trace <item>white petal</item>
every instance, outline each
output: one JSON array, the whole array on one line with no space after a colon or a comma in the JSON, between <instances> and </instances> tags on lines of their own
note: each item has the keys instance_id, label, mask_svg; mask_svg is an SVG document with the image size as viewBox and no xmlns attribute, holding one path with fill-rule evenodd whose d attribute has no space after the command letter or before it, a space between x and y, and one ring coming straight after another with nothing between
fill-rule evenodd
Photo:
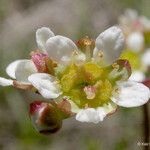
<instances>
[{"instance_id":1,"label":"white petal","mask_svg":"<svg viewBox=\"0 0 150 150\"><path fill-rule=\"evenodd\" d=\"M39 92L44 98L49 99L56 98L61 94L59 85L58 84L55 78L54 77L49 75L50 74L42 73L38 73L34 74L30 76L29 77L28 79L31 83Z\"/></svg>"},{"instance_id":2,"label":"white petal","mask_svg":"<svg viewBox=\"0 0 150 150\"><path fill-rule=\"evenodd\" d=\"M11 77L14 79L16 79L15 73L17 66L20 62L25 61L23 60L17 60L13 62L8 65L6 69L6 73Z\"/></svg>"},{"instance_id":3,"label":"white petal","mask_svg":"<svg viewBox=\"0 0 150 150\"><path fill-rule=\"evenodd\" d=\"M145 66L150 66L150 49L147 49L145 53L144 53L142 57L142 61Z\"/></svg>"},{"instance_id":4,"label":"white petal","mask_svg":"<svg viewBox=\"0 0 150 150\"><path fill-rule=\"evenodd\" d=\"M94 59L97 60L104 61L105 66L106 65L109 65L113 63L114 61L118 59L123 49L124 45L124 37L122 32L121 29L115 26L112 27L106 30L99 35L96 40L96 46L94 50ZM103 53L103 57L100 58L99 56L99 52L102 52Z\"/></svg>"},{"instance_id":5,"label":"white petal","mask_svg":"<svg viewBox=\"0 0 150 150\"><path fill-rule=\"evenodd\" d=\"M137 52L141 51L144 45L144 38L142 33L138 32L134 32L127 37L127 42L126 40L128 48L128 49L133 50L131 51Z\"/></svg>"},{"instance_id":6,"label":"white petal","mask_svg":"<svg viewBox=\"0 0 150 150\"><path fill-rule=\"evenodd\" d=\"M142 82L145 78L145 76L143 72L139 71L136 71L132 72L132 73L129 79L129 80L138 82Z\"/></svg>"},{"instance_id":7,"label":"white petal","mask_svg":"<svg viewBox=\"0 0 150 150\"><path fill-rule=\"evenodd\" d=\"M116 111L116 105L112 105L110 102L108 105L105 105L101 107L95 108L91 108L83 109L78 112L76 116L76 120L80 121L81 122L90 122L97 123L101 121L103 121L103 120L106 116L108 114L114 111L115 109Z\"/></svg>"},{"instance_id":8,"label":"white petal","mask_svg":"<svg viewBox=\"0 0 150 150\"><path fill-rule=\"evenodd\" d=\"M76 119L77 120L81 122L90 122L97 123L101 120L100 119L98 115L97 110L93 108L89 108L81 110L78 114L77 112ZM102 114L105 114L103 113L105 112L101 111Z\"/></svg>"},{"instance_id":9,"label":"white petal","mask_svg":"<svg viewBox=\"0 0 150 150\"><path fill-rule=\"evenodd\" d=\"M8 86L13 85L13 80L7 79L0 77L0 85L3 86Z\"/></svg>"},{"instance_id":10,"label":"white petal","mask_svg":"<svg viewBox=\"0 0 150 150\"><path fill-rule=\"evenodd\" d=\"M119 94L115 94L115 92L112 98L111 98L113 102L120 106L127 107L135 107L140 106L148 102L148 101L150 97L150 92L149 88L145 86L141 83L139 83L132 81L128 81L126 82L118 83Z\"/></svg>"},{"instance_id":11,"label":"white petal","mask_svg":"<svg viewBox=\"0 0 150 150\"><path fill-rule=\"evenodd\" d=\"M46 27L41 27L43 28L39 28L36 32L36 41L38 46L40 50L45 50L46 49L45 44L46 46L46 42L49 38L54 36L54 34L50 29Z\"/></svg>"},{"instance_id":12,"label":"white petal","mask_svg":"<svg viewBox=\"0 0 150 150\"><path fill-rule=\"evenodd\" d=\"M49 56L50 57L56 61L59 62L63 62L63 59L66 58L67 58L67 60L69 59L72 54L75 49L77 52L78 48L77 47L72 40L69 39L69 38L57 35L57 36L51 38L50 37L46 43L46 50Z\"/></svg>"},{"instance_id":13,"label":"white petal","mask_svg":"<svg viewBox=\"0 0 150 150\"><path fill-rule=\"evenodd\" d=\"M34 64L31 60L20 60L17 65L15 72L16 80L25 84L29 84L28 77L32 74L37 72L37 70Z\"/></svg>"}]
</instances>

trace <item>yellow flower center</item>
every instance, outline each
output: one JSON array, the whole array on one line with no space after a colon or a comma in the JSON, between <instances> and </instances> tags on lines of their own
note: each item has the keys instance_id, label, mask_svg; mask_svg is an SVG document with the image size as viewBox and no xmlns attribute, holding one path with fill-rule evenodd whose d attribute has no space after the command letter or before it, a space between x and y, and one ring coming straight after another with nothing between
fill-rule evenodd
<instances>
[{"instance_id":1,"label":"yellow flower center","mask_svg":"<svg viewBox=\"0 0 150 150\"><path fill-rule=\"evenodd\" d=\"M59 78L62 89L64 96L68 96L72 102L73 101L78 107L82 108L89 107L93 107L95 108L100 106L104 104L109 102L113 87L111 81L109 81L107 71L104 71L104 68L103 68L96 64L92 62L88 62L84 64L79 66L72 64L65 69L61 74L60 76L60 73L58 78Z\"/></svg>"}]
</instances>

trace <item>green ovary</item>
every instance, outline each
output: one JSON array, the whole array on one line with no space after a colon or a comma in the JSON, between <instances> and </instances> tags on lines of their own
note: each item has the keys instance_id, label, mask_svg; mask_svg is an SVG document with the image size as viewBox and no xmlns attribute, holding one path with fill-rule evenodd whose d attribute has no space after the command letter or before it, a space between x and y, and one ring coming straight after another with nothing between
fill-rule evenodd
<instances>
[{"instance_id":1,"label":"green ovary","mask_svg":"<svg viewBox=\"0 0 150 150\"><path fill-rule=\"evenodd\" d=\"M88 62L83 65L79 66L77 66L73 64L67 67L65 71L62 73L61 77L59 77L63 93L64 96L68 96L77 106L81 108L85 108L86 106L95 108L103 105L104 104L109 102L110 101L110 97L112 93L112 90L113 88L111 83L107 78L108 75L104 72L103 68L102 68L96 64L91 62ZM86 94L84 90L85 87L89 87L88 86L94 87L95 91L94 92L94 97L90 99L88 99Z\"/></svg>"},{"instance_id":2,"label":"green ovary","mask_svg":"<svg viewBox=\"0 0 150 150\"><path fill-rule=\"evenodd\" d=\"M131 51L132 50L126 50L122 53L121 58L121 59L125 59L129 60L131 67L133 70L139 70L141 67L141 62L140 53L136 53Z\"/></svg>"}]
</instances>

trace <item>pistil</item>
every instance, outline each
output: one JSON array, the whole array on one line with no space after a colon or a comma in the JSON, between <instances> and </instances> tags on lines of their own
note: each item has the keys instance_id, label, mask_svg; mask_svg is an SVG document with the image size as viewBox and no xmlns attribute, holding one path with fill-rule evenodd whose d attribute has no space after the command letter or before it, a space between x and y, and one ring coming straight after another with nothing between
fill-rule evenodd
<instances>
[{"instance_id":1,"label":"pistil","mask_svg":"<svg viewBox=\"0 0 150 150\"><path fill-rule=\"evenodd\" d=\"M96 95L96 88L93 86L85 86L87 87L83 87L85 88L83 89L87 97L87 99L94 99Z\"/></svg>"}]
</instances>

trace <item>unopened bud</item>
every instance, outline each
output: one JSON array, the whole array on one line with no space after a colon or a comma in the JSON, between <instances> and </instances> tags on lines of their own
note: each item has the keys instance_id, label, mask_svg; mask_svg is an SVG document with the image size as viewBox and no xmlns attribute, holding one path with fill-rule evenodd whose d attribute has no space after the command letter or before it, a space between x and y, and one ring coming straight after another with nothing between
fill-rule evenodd
<instances>
[{"instance_id":1,"label":"unopened bud","mask_svg":"<svg viewBox=\"0 0 150 150\"><path fill-rule=\"evenodd\" d=\"M71 111L71 107L70 103L66 100L62 100L61 102L57 103L56 102L52 100L52 102L50 103L40 101L36 101L30 104L30 114L32 122L36 130L41 133L45 134L49 134L57 132L61 127L62 125L62 120L68 118L72 116L74 114Z\"/></svg>"},{"instance_id":2,"label":"unopened bud","mask_svg":"<svg viewBox=\"0 0 150 150\"><path fill-rule=\"evenodd\" d=\"M54 106L49 103L38 101L36 101L30 104L30 114L32 122L36 130L41 133L45 134L49 134L57 132L61 127L62 125L62 121L57 111Z\"/></svg>"},{"instance_id":3,"label":"unopened bud","mask_svg":"<svg viewBox=\"0 0 150 150\"><path fill-rule=\"evenodd\" d=\"M53 74L54 72L54 68L56 65L49 57L47 54L39 52L40 51L33 51L31 54L31 58L35 65L38 71L38 72L43 73L48 73Z\"/></svg>"}]
</instances>

